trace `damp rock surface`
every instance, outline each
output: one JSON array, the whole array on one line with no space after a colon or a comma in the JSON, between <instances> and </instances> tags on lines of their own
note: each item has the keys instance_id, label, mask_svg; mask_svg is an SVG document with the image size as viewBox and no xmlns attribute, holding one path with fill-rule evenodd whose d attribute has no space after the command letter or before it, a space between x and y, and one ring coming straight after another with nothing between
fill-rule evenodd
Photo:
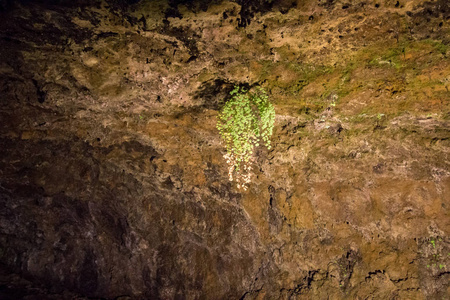
<instances>
[{"instance_id":1,"label":"damp rock surface","mask_svg":"<svg viewBox=\"0 0 450 300\"><path fill-rule=\"evenodd\" d=\"M448 1L340 1L252 1L0 1L0 264L0 299L446 299L450 298L450 5ZM277 113L271 149L257 148L250 187L245 192L229 181L224 149L216 126L216 116L235 85L265 87Z\"/></svg>"}]
</instances>

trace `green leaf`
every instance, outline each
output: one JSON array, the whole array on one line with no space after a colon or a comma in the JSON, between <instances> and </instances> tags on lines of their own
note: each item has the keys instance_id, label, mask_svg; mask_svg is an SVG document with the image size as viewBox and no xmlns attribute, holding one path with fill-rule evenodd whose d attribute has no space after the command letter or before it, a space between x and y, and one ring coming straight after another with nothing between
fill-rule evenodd
<instances>
[{"instance_id":1,"label":"green leaf","mask_svg":"<svg viewBox=\"0 0 450 300\"><path fill-rule=\"evenodd\" d=\"M224 106L218 114L216 126L221 136L226 148L228 155L233 159L229 161L233 174L233 179L237 182L239 186L245 186L248 179L244 173L245 170L249 170L251 163L251 158L254 152L254 148L259 147L261 141L270 149L270 136L272 135L275 118L275 111L273 106L268 100L268 96L262 88L258 87L252 92L236 86L230 93L231 98Z\"/></svg>"}]
</instances>

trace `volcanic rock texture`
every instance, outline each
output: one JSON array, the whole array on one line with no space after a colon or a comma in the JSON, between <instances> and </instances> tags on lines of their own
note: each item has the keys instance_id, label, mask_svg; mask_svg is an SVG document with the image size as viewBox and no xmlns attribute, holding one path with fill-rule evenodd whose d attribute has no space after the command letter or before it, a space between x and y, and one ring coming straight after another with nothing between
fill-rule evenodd
<instances>
[{"instance_id":1,"label":"volcanic rock texture","mask_svg":"<svg viewBox=\"0 0 450 300\"><path fill-rule=\"evenodd\" d=\"M0 299L246 299L450 299L450 1L359 0L117 1L4 1L0 1ZM228 180L224 149L215 126L216 116L235 85L265 87L277 111L272 150L258 148L252 182L245 192Z\"/></svg>"}]
</instances>

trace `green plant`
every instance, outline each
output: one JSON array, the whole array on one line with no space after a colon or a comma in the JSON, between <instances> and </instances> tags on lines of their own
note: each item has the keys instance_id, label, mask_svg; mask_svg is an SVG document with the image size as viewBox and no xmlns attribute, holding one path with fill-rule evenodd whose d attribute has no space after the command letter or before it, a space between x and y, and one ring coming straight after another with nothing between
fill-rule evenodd
<instances>
[{"instance_id":1,"label":"green plant","mask_svg":"<svg viewBox=\"0 0 450 300\"><path fill-rule=\"evenodd\" d=\"M272 134L275 118L275 111L273 106L269 101L266 92L260 86L251 91L236 86L230 93L231 98L223 107L218 115L217 126L221 136L227 152L224 156L229 166L229 177L230 181L236 180L239 189L241 187L246 191L251 175L251 166L253 159L253 154L256 147L261 143L265 145L270 149L270 138Z\"/></svg>"}]
</instances>

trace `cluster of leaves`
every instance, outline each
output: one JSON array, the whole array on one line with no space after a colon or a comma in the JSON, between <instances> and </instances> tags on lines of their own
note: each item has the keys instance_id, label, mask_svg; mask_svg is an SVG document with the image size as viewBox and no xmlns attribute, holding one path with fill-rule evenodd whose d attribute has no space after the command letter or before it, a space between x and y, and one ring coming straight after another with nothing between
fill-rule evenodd
<instances>
[{"instance_id":1,"label":"cluster of leaves","mask_svg":"<svg viewBox=\"0 0 450 300\"><path fill-rule=\"evenodd\" d=\"M275 118L275 111L273 106L269 101L266 92L259 86L252 91L248 91L237 86L229 93L232 97L224 106L219 113L217 123L217 129L219 130L227 151L225 157L229 166L229 177L230 181L236 180L239 189L241 187L245 190L250 182L251 168L255 148L262 144L266 145L270 150L270 138L272 134Z\"/></svg>"}]
</instances>

